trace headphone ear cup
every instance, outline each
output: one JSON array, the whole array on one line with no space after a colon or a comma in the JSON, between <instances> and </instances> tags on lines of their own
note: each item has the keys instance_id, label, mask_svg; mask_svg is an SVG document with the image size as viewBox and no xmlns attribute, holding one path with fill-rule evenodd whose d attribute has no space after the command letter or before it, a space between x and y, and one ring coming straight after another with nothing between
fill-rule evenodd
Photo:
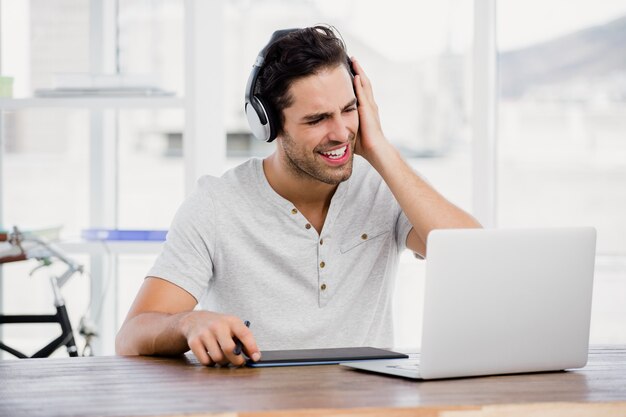
<instances>
[{"instance_id":1,"label":"headphone ear cup","mask_svg":"<svg viewBox=\"0 0 626 417\"><path fill-rule=\"evenodd\" d=\"M349 72L352 78L354 78L356 74L353 68L353 64L351 59L347 54L346 56Z\"/></svg>"},{"instance_id":2,"label":"headphone ear cup","mask_svg":"<svg viewBox=\"0 0 626 417\"><path fill-rule=\"evenodd\" d=\"M271 106L267 105L263 99L257 96L253 96L250 102L246 102L245 110L246 116L250 127L255 137L260 140L267 142L271 142L276 138L278 122L275 117L275 113L271 110Z\"/></svg>"},{"instance_id":3,"label":"headphone ear cup","mask_svg":"<svg viewBox=\"0 0 626 417\"><path fill-rule=\"evenodd\" d=\"M270 141L271 133L271 122L266 109L262 101L256 96L252 96L249 102L246 102L245 111L249 126L254 136L258 139L264 141Z\"/></svg>"},{"instance_id":4,"label":"headphone ear cup","mask_svg":"<svg viewBox=\"0 0 626 417\"><path fill-rule=\"evenodd\" d=\"M254 97L262 108L264 112L265 117L267 121L267 134L263 140L267 142L272 142L276 138L278 131L279 122L277 118L272 106L263 98L259 96L254 96Z\"/></svg>"}]
</instances>

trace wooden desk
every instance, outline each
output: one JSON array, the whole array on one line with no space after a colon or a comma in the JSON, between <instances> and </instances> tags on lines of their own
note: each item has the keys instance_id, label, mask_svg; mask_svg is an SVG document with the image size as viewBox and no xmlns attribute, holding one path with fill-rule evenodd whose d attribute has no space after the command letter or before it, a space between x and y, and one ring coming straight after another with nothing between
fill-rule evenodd
<instances>
[{"instance_id":1,"label":"wooden desk","mask_svg":"<svg viewBox=\"0 0 626 417\"><path fill-rule=\"evenodd\" d=\"M107 357L9 360L0 362L0 416L167 416L183 415L258 416L278 415L285 416L353 415L368 416L429 416L464 417L506 415L522 416L534 412L533 416L567 415L572 416L595 415L626 416L626 345L591 348L588 366L581 370L564 372L471 378L422 382L361 372L337 366L319 366L257 369L209 368L201 366L192 358Z\"/></svg>"}]
</instances>

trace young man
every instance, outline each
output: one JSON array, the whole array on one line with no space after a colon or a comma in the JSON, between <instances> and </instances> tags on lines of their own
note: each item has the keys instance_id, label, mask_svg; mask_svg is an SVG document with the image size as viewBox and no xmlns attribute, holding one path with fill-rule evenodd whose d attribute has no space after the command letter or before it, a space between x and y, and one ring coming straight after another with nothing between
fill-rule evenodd
<instances>
[{"instance_id":1,"label":"young man","mask_svg":"<svg viewBox=\"0 0 626 417\"><path fill-rule=\"evenodd\" d=\"M348 60L343 43L329 27L318 26L275 35L257 61L249 99L263 102L273 123L270 136L276 136L276 151L264 160L252 159L219 177L202 177L195 192L186 199L173 220L164 249L149 273L116 339L116 352L123 355L180 354L191 349L202 364L244 364L243 356L234 352L236 337L242 342L244 354L257 361L261 350L355 346L389 347L392 342L392 295L399 254L405 247L425 257L427 233L436 228L481 227L471 216L454 206L414 173L383 134L370 82L357 59ZM252 321L251 329L245 326L243 320ZM193 310L200 301L204 309Z\"/></svg>"}]
</instances>

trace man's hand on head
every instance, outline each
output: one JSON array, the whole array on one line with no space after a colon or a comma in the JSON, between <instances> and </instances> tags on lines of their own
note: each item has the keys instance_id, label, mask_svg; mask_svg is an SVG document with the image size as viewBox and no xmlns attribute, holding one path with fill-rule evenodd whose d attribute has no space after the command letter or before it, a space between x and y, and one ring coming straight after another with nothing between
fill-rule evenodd
<instances>
[{"instance_id":1,"label":"man's hand on head","mask_svg":"<svg viewBox=\"0 0 626 417\"><path fill-rule=\"evenodd\" d=\"M358 103L359 123L359 130L357 137L355 149L355 153L360 155L370 162L377 152L390 145L383 133L379 115L379 110L374 98L372 86L370 81L360 64L353 56L351 59L355 75L353 81Z\"/></svg>"},{"instance_id":2,"label":"man's hand on head","mask_svg":"<svg viewBox=\"0 0 626 417\"><path fill-rule=\"evenodd\" d=\"M246 364L243 355L234 353L236 346L236 338L241 342L246 355L254 361L258 361L261 355L251 330L247 327L240 318L207 311L191 311L181 319L181 330L190 348L200 363L210 366L218 365L225 366L229 364L240 366Z\"/></svg>"}]
</instances>

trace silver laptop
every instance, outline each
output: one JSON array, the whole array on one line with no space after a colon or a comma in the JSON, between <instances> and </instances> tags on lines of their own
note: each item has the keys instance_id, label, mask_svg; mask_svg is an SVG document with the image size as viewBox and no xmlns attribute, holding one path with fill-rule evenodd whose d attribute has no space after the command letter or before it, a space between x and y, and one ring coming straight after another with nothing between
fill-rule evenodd
<instances>
[{"instance_id":1,"label":"silver laptop","mask_svg":"<svg viewBox=\"0 0 626 417\"><path fill-rule=\"evenodd\" d=\"M587 362L595 254L596 232L594 228L547 228L543 229L496 229L434 230L428 236L424 301L422 344L419 359L405 359L342 363L348 367L418 379L429 379L561 370L583 367Z\"/></svg>"}]
</instances>

